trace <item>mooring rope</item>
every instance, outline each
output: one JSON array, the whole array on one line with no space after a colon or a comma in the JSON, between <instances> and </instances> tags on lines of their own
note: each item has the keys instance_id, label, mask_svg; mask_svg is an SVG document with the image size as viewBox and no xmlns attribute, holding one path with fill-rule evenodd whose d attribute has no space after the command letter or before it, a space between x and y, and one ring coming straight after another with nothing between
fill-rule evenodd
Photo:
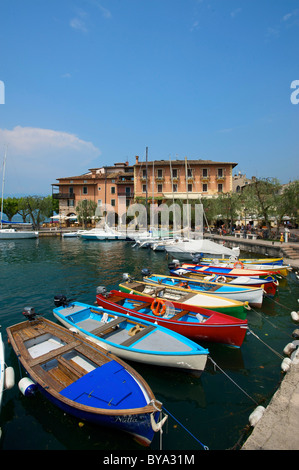
<instances>
[{"instance_id":1,"label":"mooring rope","mask_svg":"<svg viewBox=\"0 0 299 470\"><path fill-rule=\"evenodd\" d=\"M185 426L181 423L167 410L166 409L163 404L162 408L166 411L165 412L168 414L186 431L202 446L204 450L209 450L209 448L196 438Z\"/></svg>"},{"instance_id":2,"label":"mooring rope","mask_svg":"<svg viewBox=\"0 0 299 470\"><path fill-rule=\"evenodd\" d=\"M259 404L253 399L253 398L249 396L245 390L243 389L223 371L217 363L209 356L208 355L208 359L214 364L214 366L218 367L219 370L230 380L250 399L257 405Z\"/></svg>"},{"instance_id":3,"label":"mooring rope","mask_svg":"<svg viewBox=\"0 0 299 470\"><path fill-rule=\"evenodd\" d=\"M276 351L270 346L266 343L256 334L249 328L248 327L248 331L254 336L258 339L267 347L275 354L281 359L284 359L284 356L283 356Z\"/></svg>"}]
</instances>

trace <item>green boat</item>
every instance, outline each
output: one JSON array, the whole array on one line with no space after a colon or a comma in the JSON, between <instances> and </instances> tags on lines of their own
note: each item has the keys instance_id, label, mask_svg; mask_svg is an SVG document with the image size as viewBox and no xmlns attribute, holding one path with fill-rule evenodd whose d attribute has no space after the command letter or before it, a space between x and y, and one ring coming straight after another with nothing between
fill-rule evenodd
<instances>
[{"instance_id":1,"label":"green boat","mask_svg":"<svg viewBox=\"0 0 299 470\"><path fill-rule=\"evenodd\" d=\"M247 312L250 308L247 302L242 302L227 298L195 291L179 287L172 287L159 285L148 282L128 279L120 284L119 285L119 291L140 295L152 296L151 297L169 301L179 302L183 304L200 307L229 315L243 320L247 318Z\"/></svg>"}]
</instances>

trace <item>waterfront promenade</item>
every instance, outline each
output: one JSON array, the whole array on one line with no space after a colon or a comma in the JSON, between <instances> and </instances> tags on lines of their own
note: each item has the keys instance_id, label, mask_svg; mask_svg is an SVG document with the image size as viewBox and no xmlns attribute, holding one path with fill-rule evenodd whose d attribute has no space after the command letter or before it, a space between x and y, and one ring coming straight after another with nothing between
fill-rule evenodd
<instances>
[{"instance_id":1,"label":"waterfront promenade","mask_svg":"<svg viewBox=\"0 0 299 470\"><path fill-rule=\"evenodd\" d=\"M243 445L241 450L299 450L299 434L298 430L299 422L299 351L293 359L290 369L285 373L278 389L267 406L263 415ZM266 253L271 257L283 256L285 265L290 265L295 271L299 271L299 258L294 259L286 257L284 255L287 251L299 252L299 243L283 243L264 240L252 240L236 238L232 236L226 236L212 235L207 237L212 238L216 241L221 242L228 246L238 245L251 253L262 254ZM294 323L294 330L299 328L299 324Z\"/></svg>"}]
</instances>

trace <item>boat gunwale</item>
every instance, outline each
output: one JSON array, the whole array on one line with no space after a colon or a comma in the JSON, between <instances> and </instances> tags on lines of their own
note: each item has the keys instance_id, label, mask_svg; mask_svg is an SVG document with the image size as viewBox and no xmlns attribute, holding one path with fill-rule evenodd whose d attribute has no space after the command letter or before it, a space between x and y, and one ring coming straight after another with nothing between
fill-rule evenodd
<instances>
[{"instance_id":1,"label":"boat gunwale","mask_svg":"<svg viewBox=\"0 0 299 470\"><path fill-rule=\"evenodd\" d=\"M113 416L138 415L146 414L156 412L162 410L154 406L152 402L158 405L160 402L156 400L154 394L149 386L142 376L130 366L112 353L109 353L99 345L97 345L85 338L78 338L79 344L86 344L87 346L99 351L110 359L114 360L124 367L127 372L131 374L135 381L140 383L144 389L150 400L148 404L141 408L134 408L110 410L103 408L97 408L83 405L63 396L52 386L47 384L38 374L34 369L34 365L31 367L29 353L27 357L19 346L19 341L16 341L14 335L16 331L22 330L25 325L33 324L42 321L38 319L33 322L26 321L7 328L8 338L19 360L29 375L44 391L52 396L57 400L68 406L89 414ZM44 318L42 320L52 327L51 322L60 331L66 334L68 332L73 338L75 334ZM53 352L53 359L60 354L59 348ZM20 343L25 347L24 342L20 339ZM35 365L39 366L42 361ZM46 358L46 363L49 358Z\"/></svg>"}]
</instances>

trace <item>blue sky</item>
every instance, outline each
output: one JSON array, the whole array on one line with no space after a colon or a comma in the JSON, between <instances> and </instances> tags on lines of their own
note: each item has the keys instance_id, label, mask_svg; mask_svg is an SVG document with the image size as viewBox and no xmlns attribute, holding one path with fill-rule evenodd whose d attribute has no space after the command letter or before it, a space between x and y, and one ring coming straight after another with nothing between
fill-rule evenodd
<instances>
[{"instance_id":1,"label":"blue sky","mask_svg":"<svg viewBox=\"0 0 299 470\"><path fill-rule=\"evenodd\" d=\"M293 90L290 85L299 79L299 0L1 0L0 15L0 82L5 88L0 111L0 161L7 145L5 196L17 194L51 194L51 185L57 178L85 173L91 168L128 160L132 164L137 154L144 161L147 146L149 160L185 158L237 162L236 170L250 177L277 177L282 184L298 178L299 81Z\"/></svg>"}]
</instances>

